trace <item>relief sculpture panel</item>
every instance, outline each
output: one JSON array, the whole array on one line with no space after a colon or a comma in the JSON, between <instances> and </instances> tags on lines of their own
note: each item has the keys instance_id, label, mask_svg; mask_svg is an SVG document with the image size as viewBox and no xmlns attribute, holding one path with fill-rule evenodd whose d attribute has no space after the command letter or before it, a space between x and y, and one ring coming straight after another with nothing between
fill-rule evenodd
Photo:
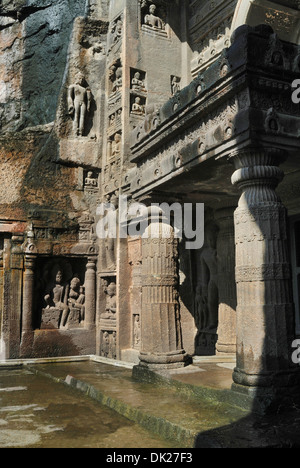
<instances>
[{"instance_id":1,"label":"relief sculpture panel","mask_svg":"<svg viewBox=\"0 0 300 468\"><path fill-rule=\"evenodd\" d=\"M69 261L65 260L58 262L54 260L50 260L45 265L39 266L38 271L40 277L37 277L37 282L35 290L35 295L37 327L44 330L55 329L62 329L80 328L84 327L85 315L85 303L84 268L83 261L81 265L77 265L79 272L76 271Z\"/></svg>"}]
</instances>

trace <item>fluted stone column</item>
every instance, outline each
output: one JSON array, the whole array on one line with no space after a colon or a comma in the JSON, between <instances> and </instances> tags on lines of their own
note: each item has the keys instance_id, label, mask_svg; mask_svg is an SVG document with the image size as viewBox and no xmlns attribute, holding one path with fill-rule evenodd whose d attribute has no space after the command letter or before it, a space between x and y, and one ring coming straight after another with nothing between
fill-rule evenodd
<instances>
[{"instance_id":1,"label":"fluted stone column","mask_svg":"<svg viewBox=\"0 0 300 468\"><path fill-rule=\"evenodd\" d=\"M278 184L283 178L283 173L278 166L284 159L285 155L277 149L253 149L240 150L232 155L236 168L231 181L243 191L235 215L236 271L237 295L237 365L232 378L237 386L264 387L269 391L275 391L280 387L288 387L296 383L299 373L291 359L291 346L294 335L294 314L291 291L291 282L287 238L286 210L275 191Z\"/></svg>"},{"instance_id":2,"label":"fluted stone column","mask_svg":"<svg viewBox=\"0 0 300 468\"><path fill-rule=\"evenodd\" d=\"M33 342L33 299L34 289L35 271L35 267L36 257L31 255L25 255L23 282L23 293L22 316L22 327L21 350L21 356L29 356Z\"/></svg>"},{"instance_id":3,"label":"fluted stone column","mask_svg":"<svg viewBox=\"0 0 300 468\"><path fill-rule=\"evenodd\" d=\"M218 286L219 298L218 329L217 331L218 339L216 346L216 350L218 354L223 353L229 354L236 353L236 307L237 303L236 294L235 271L235 252L234 229L234 208L224 208L217 211L215 215L219 228L217 243L218 263Z\"/></svg>"},{"instance_id":4,"label":"fluted stone column","mask_svg":"<svg viewBox=\"0 0 300 468\"><path fill-rule=\"evenodd\" d=\"M159 208L155 208L149 225L142 240L142 300L141 323L141 340L140 365L150 368L184 367L190 358L182 348L182 340L178 294L178 241L174 236L174 230L167 222Z\"/></svg>"},{"instance_id":5,"label":"fluted stone column","mask_svg":"<svg viewBox=\"0 0 300 468\"><path fill-rule=\"evenodd\" d=\"M95 328L96 303L96 257L89 257L88 262L86 267L85 284L85 328L91 330Z\"/></svg>"}]
</instances>

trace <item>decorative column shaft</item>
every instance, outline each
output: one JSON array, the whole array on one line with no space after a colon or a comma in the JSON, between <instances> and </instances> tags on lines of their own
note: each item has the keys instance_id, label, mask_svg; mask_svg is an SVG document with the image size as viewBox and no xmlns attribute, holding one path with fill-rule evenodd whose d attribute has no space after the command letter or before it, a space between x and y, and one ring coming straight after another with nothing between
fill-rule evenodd
<instances>
[{"instance_id":1,"label":"decorative column shaft","mask_svg":"<svg viewBox=\"0 0 300 468\"><path fill-rule=\"evenodd\" d=\"M234 230L234 208L225 208L217 211L215 214L219 227L219 232L217 241L218 263L218 282L219 302L218 325L217 333L218 337L216 348L217 353L236 353L236 309L237 303L236 294L235 271L235 253Z\"/></svg>"},{"instance_id":2,"label":"decorative column shaft","mask_svg":"<svg viewBox=\"0 0 300 468\"><path fill-rule=\"evenodd\" d=\"M96 258L92 257L88 257L88 262L86 267L85 282L85 328L90 330L94 329L95 325L96 303Z\"/></svg>"},{"instance_id":3,"label":"decorative column shaft","mask_svg":"<svg viewBox=\"0 0 300 468\"><path fill-rule=\"evenodd\" d=\"M275 191L278 184L283 178L283 173L278 166L284 159L284 153L275 149L260 150L248 149L232 154L236 169L231 182L238 186L243 192L234 218L235 222L237 304L237 366L233 375L234 382L241 385L273 388L292 385L296 376L291 358L291 346L294 334L294 314L292 302L286 226L286 210Z\"/></svg>"},{"instance_id":4,"label":"decorative column shaft","mask_svg":"<svg viewBox=\"0 0 300 468\"><path fill-rule=\"evenodd\" d=\"M24 263L25 269L23 277L23 293L22 316L22 328L21 351L21 356L29 356L31 352L31 348L33 341L33 297L34 291L35 271L35 267L36 257L29 255L25 255L25 261Z\"/></svg>"},{"instance_id":5,"label":"decorative column shaft","mask_svg":"<svg viewBox=\"0 0 300 468\"><path fill-rule=\"evenodd\" d=\"M31 332L33 329L32 317L33 303L34 281L35 273L34 274L35 266L35 257L31 257L26 255L25 258L25 269L24 273L23 294L23 304L22 327L22 333Z\"/></svg>"},{"instance_id":6,"label":"decorative column shaft","mask_svg":"<svg viewBox=\"0 0 300 468\"><path fill-rule=\"evenodd\" d=\"M152 215L149 226L146 230L142 240L142 303L141 326L141 348L140 357L141 365L151 368L166 367L178 367L186 365L189 358L182 348L182 339L179 310L178 291L178 249L177 240L174 236L174 231L164 218L162 211L158 208L152 208Z\"/></svg>"}]
</instances>

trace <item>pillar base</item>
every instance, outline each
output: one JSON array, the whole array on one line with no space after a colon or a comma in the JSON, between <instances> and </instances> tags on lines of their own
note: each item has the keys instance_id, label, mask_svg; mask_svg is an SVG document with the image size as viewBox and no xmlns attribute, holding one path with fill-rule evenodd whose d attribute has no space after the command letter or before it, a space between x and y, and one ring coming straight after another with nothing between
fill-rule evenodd
<instances>
[{"instance_id":1,"label":"pillar base","mask_svg":"<svg viewBox=\"0 0 300 468\"><path fill-rule=\"evenodd\" d=\"M32 356L32 352L34 340L34 331L23 331L22 334L20 350L20 357L23 358L29 358Z\"/></svg>"},{"instance_id":2,"label":"pillar base","mask_svg":"<svg viewBox=\"0 0 300 468\"><path fill-rule=\"evenodd\" d=\"M297 367L279 371L267 371L255 374L256 373L247 373L241 369L235 368L233 374L233 380L235 384L246 387L267 388L288 388L293 387L300 386L300 367Z\"/></svg>"},{"instance_id":3,"label":"pillar base","mask_svg":"<svg viewBox=\"0 0 300 468\"><path fill-rule=\"evenodd\" d=\"M300 405L300 397L299 386L283 387L248 387L234 383L233 382L231 389L234 401L238 402L238 406L243 407L252 413L263 415L268 415L292 409Z\"/></svg>"},{"instance_id":4,"label":"pillar base","mask_svg":"<svg viewBox=\"0 0 300 468\"><path fill-rule=\"evenodd\" d=\"M236 344L226 344L218 343L217 341L216 348L216 355L232 354L236 354Z\"/></svg>"},{"instance_id":5,"label":"pillar base","mask_svg":"<svg viewBox=\"0 0 300 468\"><path fill-rule=\"evenodd\" d=\"M183 350L169 353L154 353L156 354L140 352L139 358L140 360L139 366L146 367L151 370L177 368L184 367L192 363L192 358Z\"/></svg>"},{"instance_id":6,"label":"pillar base","mask_svg":"<svg viewBox=\"0 0 300 468\"><path fill-rule=\"evenodd\" d=\"M288 409L300 404L300 367L297 368L274 372L266 372L259 374L248 374L237 368L234 369L233 376L234 383L232 385L232 391L239 394L240 396L244 396L247 401L247 405L253 413L264 414L269 414L281 410Z\"/></svg>"}]
</instances>

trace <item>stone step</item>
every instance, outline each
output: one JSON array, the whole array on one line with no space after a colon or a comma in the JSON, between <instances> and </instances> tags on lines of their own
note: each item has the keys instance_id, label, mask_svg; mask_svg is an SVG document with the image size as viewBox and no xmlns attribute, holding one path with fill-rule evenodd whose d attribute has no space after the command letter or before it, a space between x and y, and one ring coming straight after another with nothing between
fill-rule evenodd
<instances>
[{"instance_id":1,"label":"stone step","mask_svg":"<svg viewBox=\"0 0 300 468\"><path fill-rule=\"evenodd\" d=\"M178 387L178 382L174 381L168 386L164 376L157 376L159 380L150 382L140 381L140 377L130 369L92 361L83 362L57 363L28 365L30 370L78 390L130 420L138 423L147 430L168 440L177 440L178 448L195 447L198 443L199 435L236 422L248 414L240 408L234 407L223 401L217 400L215 390L207 388L201 395L197 395L182 383ZM205 445L218 446L217 442L211 439Z\"/></svg>"}]
</instances>

